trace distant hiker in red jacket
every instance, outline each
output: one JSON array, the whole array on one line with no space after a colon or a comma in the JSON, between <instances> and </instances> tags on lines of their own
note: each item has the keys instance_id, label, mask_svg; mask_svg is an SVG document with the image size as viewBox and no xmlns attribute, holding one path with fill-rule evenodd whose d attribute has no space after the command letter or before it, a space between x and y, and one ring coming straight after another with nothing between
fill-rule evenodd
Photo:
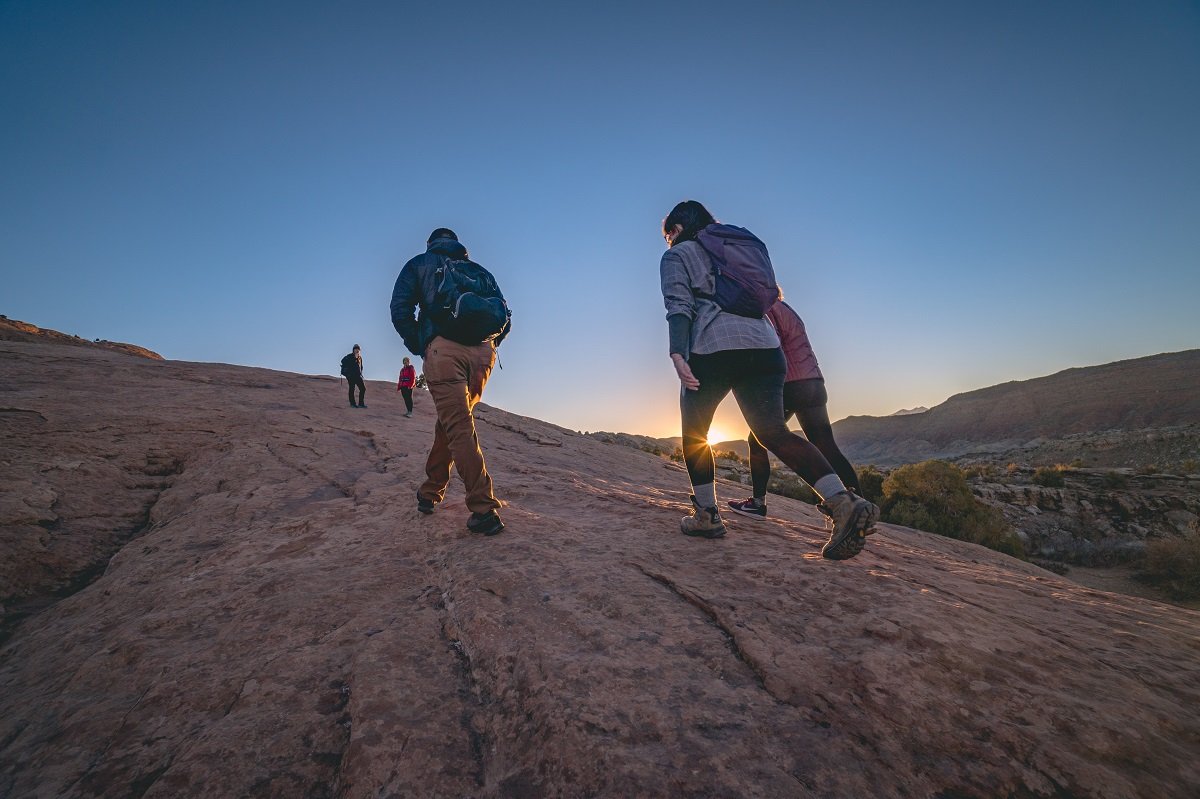
<instances>
[{"instance_id":1,"label":"distant hiker in red jacket","mask_svg":"<svg viewBox=\"0 0 1200 799\"><path fill-rule=\"evenodd\" d=\"M412 366L408 357L403 357L403 367L399 375L398 386L397 390L401 392L407 409L404 417L411 418L413 410L413 392L416 382L416 375L415 368Z\"/></svg>"},{"instance_id":2,"label":"distant hiker in red jacket","mask_svg":"<svg viewBox=\"0 0 1200 799\"><path fill-rule=\"evenodd\" d=\"M783 393L785 422L797 415L805 436L824 456L847 488L861 497L861 490L855 470L835 442L827 411L827 394L823 377L803 322L797 312L781 299L765 313L778 334L787 364ZM771 469L767 451L751 432L748 438L753 492L752 499L727 502L732 511L757 518L765 518L767 514L765 498Z\"/></svg>"}]
</instances>

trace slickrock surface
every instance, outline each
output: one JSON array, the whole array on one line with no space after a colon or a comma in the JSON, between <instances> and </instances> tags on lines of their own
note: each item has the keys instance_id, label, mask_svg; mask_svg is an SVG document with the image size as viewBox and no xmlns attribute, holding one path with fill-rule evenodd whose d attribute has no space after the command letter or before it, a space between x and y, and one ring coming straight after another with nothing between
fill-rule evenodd
<instances>
[{"instance_id":1,"label":"slickrock surface","mask_svg":"<svg viewBox=\"0 0 1200 799\"><path fill-rule=\"evenodd\" d=\"M0 315L0 341L50 342L60 344L96 348L125 353L161 361L163 357L157 353L137 345L103 340L90 341L75 335L68 335L52 329L42 328L32 324Z\"/></svg>"},{"instance_id":2,"label":"slickrock surface","mask_svg":"<svg viewBox=\"0 0 1200 799\"><path fill-rule=\"evenodd\" d=\"M11 626L0 651L0 797L636 797L1194 797L1200 787L1200 613L1096 591L979 547L884 525L860 557L840 564L819 558L824 535L814 508L776 497L769 522L733 517L725 541L692 540L676 532L688 494L684 472L663 459L484 406L479 425L509 528L494 539L469 534L458 480L433 517L417 515L414 498L434 420L427 393L408 420L393 386L371 383L365 410L351 410L337 381L247 368L149 360L108 351L41 343L0 342L1 593Z\"/></svg>"}]
</instances>

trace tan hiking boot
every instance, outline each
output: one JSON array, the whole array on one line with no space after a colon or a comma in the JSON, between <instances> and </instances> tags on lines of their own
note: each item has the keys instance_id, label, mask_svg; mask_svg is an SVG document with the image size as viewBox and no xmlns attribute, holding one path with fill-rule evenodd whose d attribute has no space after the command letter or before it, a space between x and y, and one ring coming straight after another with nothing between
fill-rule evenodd
<instances>
[{"instance_id":1,"label":"tan hiking boot","mask_svg":"<svg viewBox=\"0 0 1200 799\"><path fill-rule=\"evenodd\" d=\"M681 530L685 535L713 539L723 537L726 531L721 519L717 507L700 508L695 496L690 496L693 507L692 513L682 519L680 524Z\"/></svg>"},{"instance_id":2,"label":"tan hiking boot","mask_svg":"<svg viewBox=\"0 0 1200 799\"><path fill-rule=\"evenodd\" d=\"M835 527L835 521L832 516L832 512L824 502L820 502L815 506L823 516L823 524L826 530L832 533ZM874 510L871 514L870 520L865 530L865 535L870 535L876 532L875 526L880 516L880 509L872 503L870 507ZM847 490L856 500L862 497L851 489Z\"/></svg>"},{"instance_id":3,"label":"tan hiking boot","mask_svg":"<svg viewBox=\"0 0 1200 799\"><path fill-rule=\"evenodd\" d=\"M860 553L865 545L865 537L879 518L879 508L872 503L849 492L843 492L828 498L823 504L822 512L826 513L832 521L833 529L829 539L822 549L822 554L825 558L837 560L849 559Z\"/></svg>"}]
</instances>

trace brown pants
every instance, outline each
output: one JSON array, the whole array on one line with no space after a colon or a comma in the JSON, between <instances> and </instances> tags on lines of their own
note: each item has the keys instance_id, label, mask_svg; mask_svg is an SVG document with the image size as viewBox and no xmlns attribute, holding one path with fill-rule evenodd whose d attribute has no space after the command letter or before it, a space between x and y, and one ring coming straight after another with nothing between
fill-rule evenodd
<instances>
[{"instance_id":1,"label":"brown pants","mask_svg":"<svg viewBox=\"0 0 1200 799\"><path fill-rule=\"evenodd\" d=\"M472 512L482 514L500 507L501 503L496 499L477 436L472 411L480 399L496 358L494 345L489 342L472 346L463 345L437 336L428 346L424 359L424 372L438 417L432 447L426 463L427 479L417 492L421 497L436 503L443 499L449 481L451 465L455 467L466 488L466 505Z\"/></svg>"}]
</instances>

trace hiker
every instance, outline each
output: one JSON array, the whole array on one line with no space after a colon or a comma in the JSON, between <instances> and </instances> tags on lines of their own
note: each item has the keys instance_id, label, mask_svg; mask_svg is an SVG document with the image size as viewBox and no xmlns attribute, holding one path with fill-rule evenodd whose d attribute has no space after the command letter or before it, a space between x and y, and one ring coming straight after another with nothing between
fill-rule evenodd
<instances>
[{"instance_id":1,"label":"hiker","mask_svg":"<svg viewBox=\"0 0 1200 799\"><path fill-rule=\"evenodd\" d=\"M495 497L471 412L480 399L496 358L496 349L511 329L511 315L493 276L481 266L469 260L467 251L450 228L438 228L429 235L426 251L407 261L396 281L390 305L392 322L409 352L424 359L423 371L438 417L426 466L427 478L417 491L417 511L429 515L444 497L453 464L465 486L469 531L491 536L505 529L498 511L502 503Z\"/></svg>"},{"instance_id":2,"label":"hiker","mask_svg":"<svg viewBox=\"0 0 1200 799\"><path fill-rule=\"evenodd\" d=\"M781 298L765 315L778 334L787 364L783 393L784 423L797 415L806 438L824 455L846 487L860 497L862 492L855 470L836 444L827 412L827 393L824 380L802 319L795 310ZM765 518L767 514L765 501L771 468L767 451L751 431L748 439L753 497L745 500L731 500L727 503L733 511L755 518Z\"/></svg>"},{"instance_id":3,"label":"hiker","mask_svg":"<svg viewBox=\"0 0 1200 799\"><path fill-rule=\"evenodd\" d=\"M836 560L852 558L862 550L867 532L878 518L877 506L851 494L824 456L813 444L788 429L784 421L783 389L787 367L778 334L764 314L780 297L765 245L745 229L720 224L698 201L684 201L675 206L661 224L668 249L660 261L660 276L669 329L670 355L682 387L680 401L684 457L693 491L691 514L680 521L684 535L720 539L725 533L715 494L714 458L706 439L715 410L731 389L755 438L816 490L833 522L832 534L822 549L823 557Z\"/></svg>"},{"instance_id":4,"label":"hiker","mask_svg":"<svg viewBox=\"0 0 1200 799\"><path fill-rule=\"evenodd\" d=\"M416 372L408 357L404 357L402 370L399 375L397 390L401 392L407 409L405 415L406 418L411 418L413 410L413 390L416 384Z\"/></svg>"},{"instance_id":5,"label":"hiker","mask_svg":"<svg viewBox=\"0 0 1200 799\"><path fill-rule=\"evenodd\" d=\"M341 374L348 380L349 402L352 408L365 408L365 384L363 378L363 365L360 346L355 344L351 352L342 358L341 365ZM357 404L355 400L355 390L356 386L359 392Z\"/></svg>"}]
</instances>

